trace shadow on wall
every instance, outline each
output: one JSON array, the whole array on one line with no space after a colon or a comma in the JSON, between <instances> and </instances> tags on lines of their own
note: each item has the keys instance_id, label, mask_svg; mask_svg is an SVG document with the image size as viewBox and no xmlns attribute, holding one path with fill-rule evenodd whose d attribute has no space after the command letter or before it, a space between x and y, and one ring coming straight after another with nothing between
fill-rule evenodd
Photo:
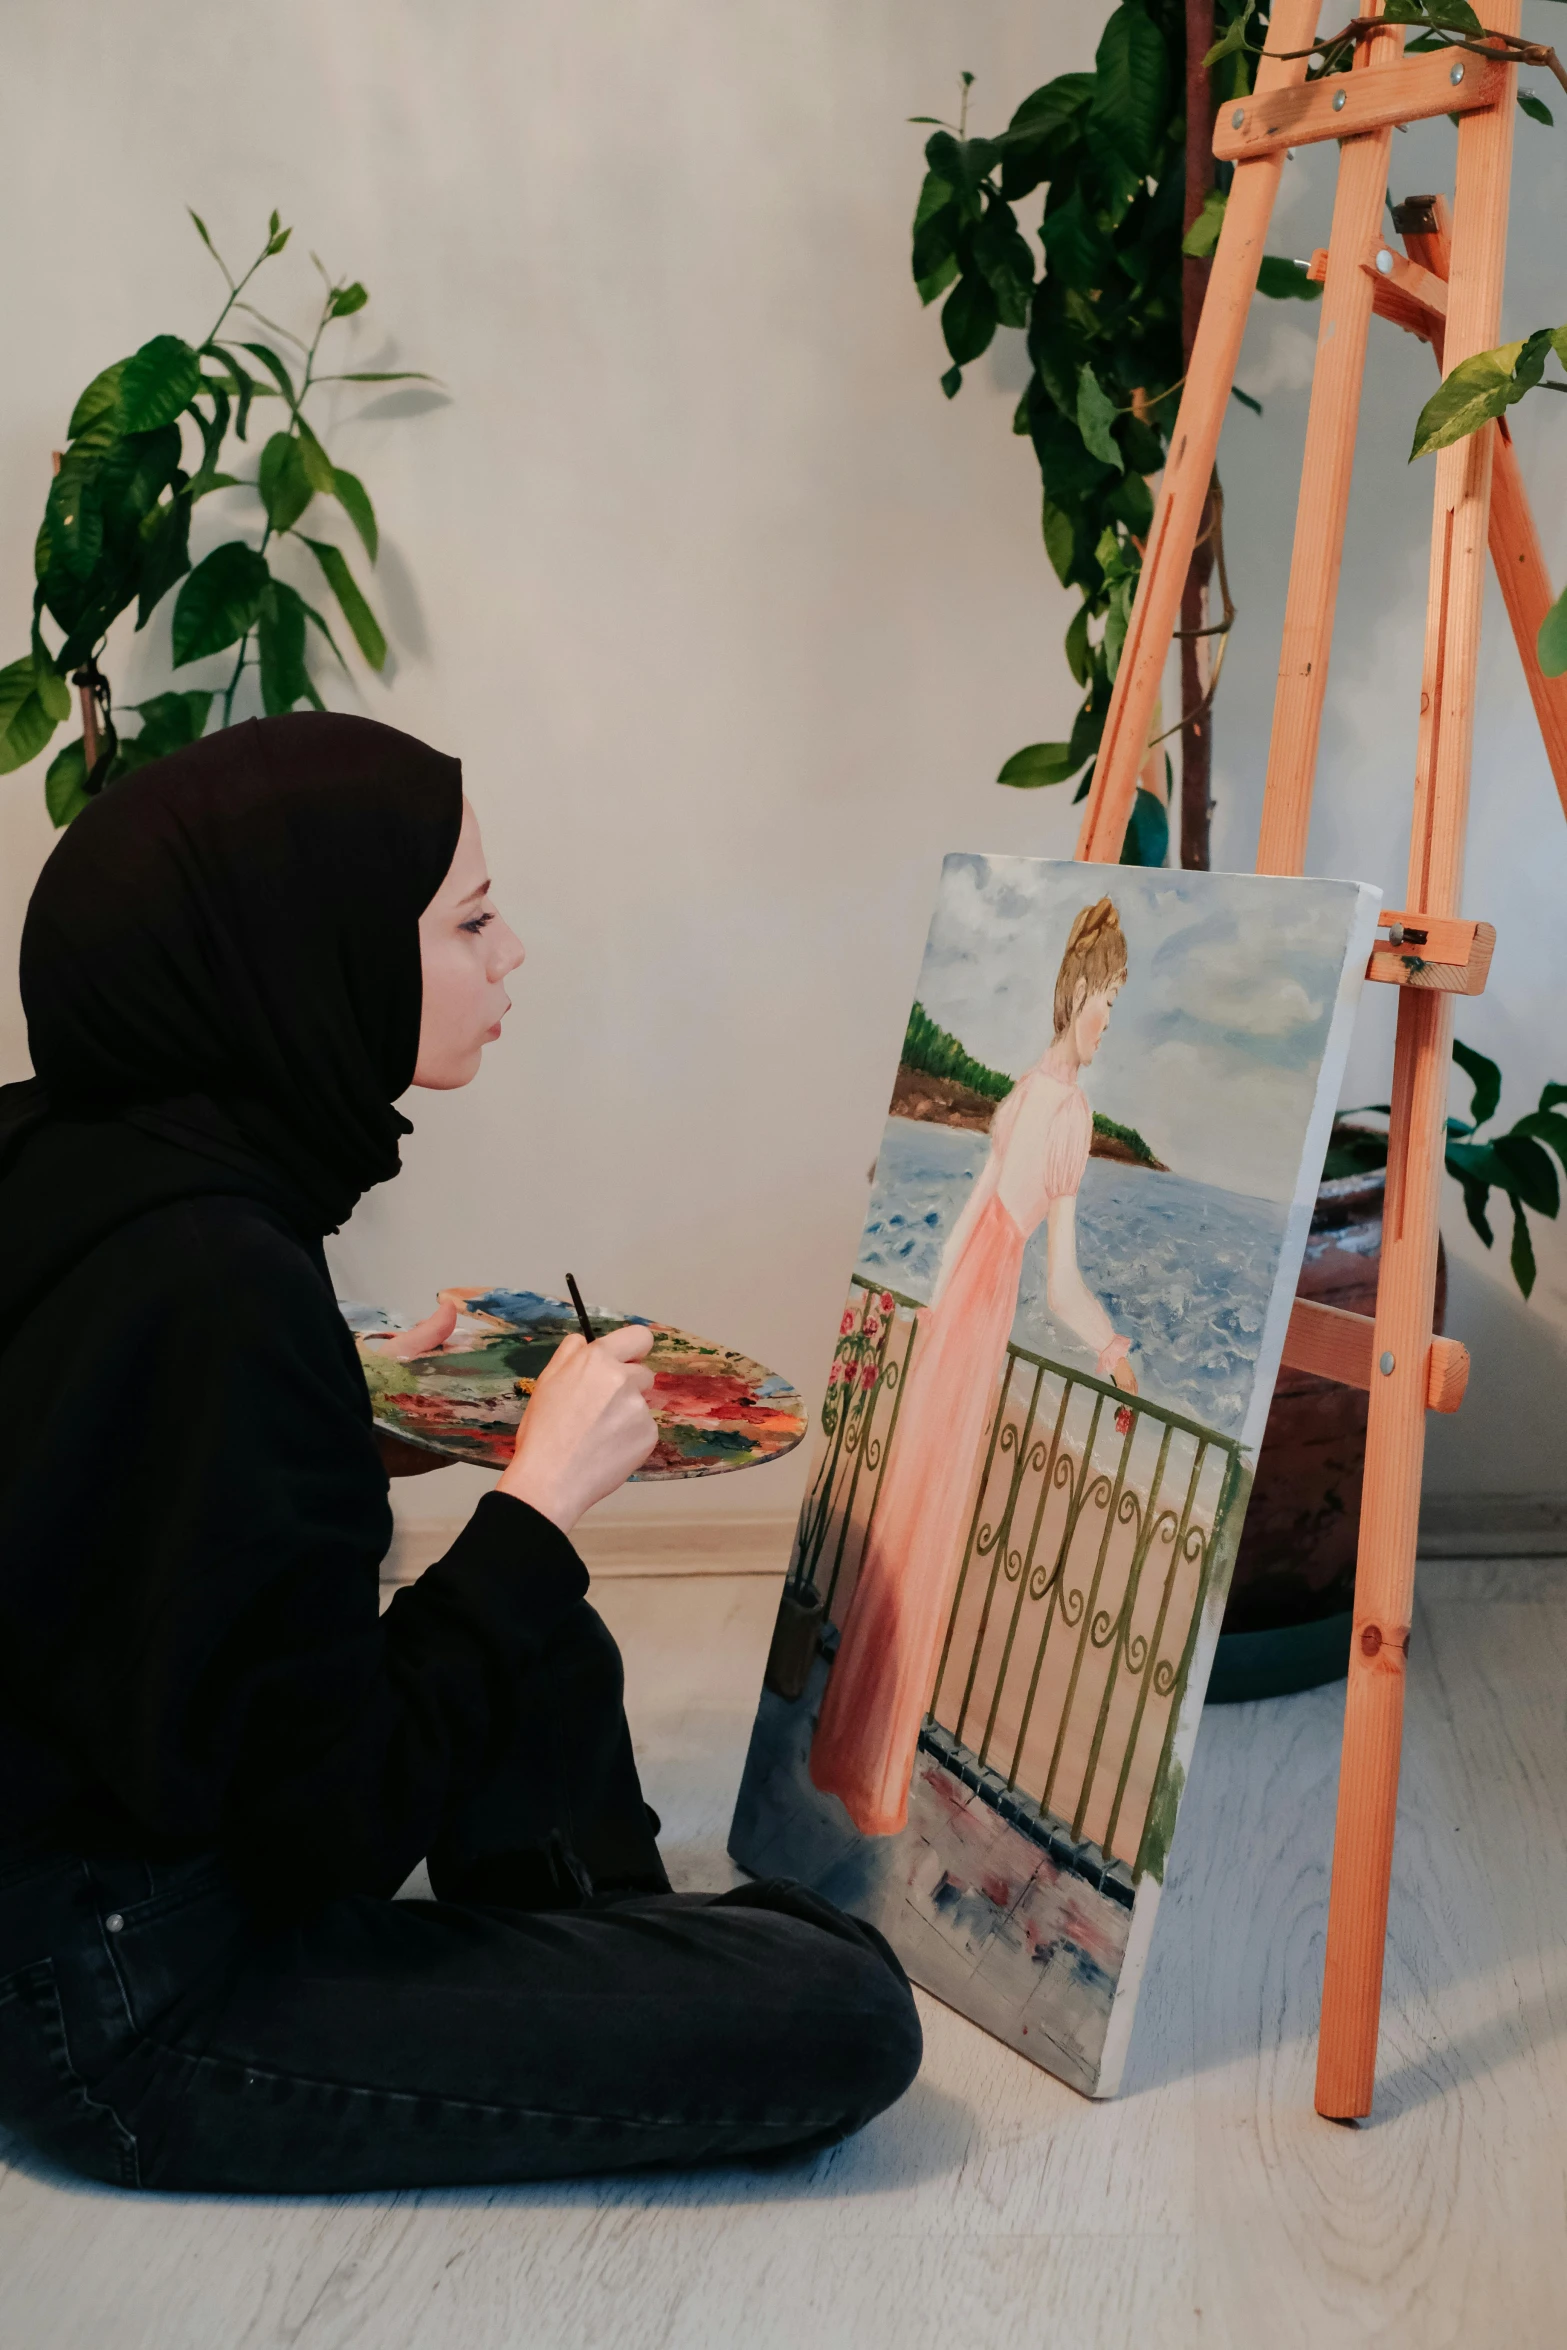
<instances>
[{"instance_id":1,"label":"shadow on wall","mask_svg":"<svg viewBox=\"0 0 1567 2350\"><path fill-rule=\"evenodd\" d=\"M1425 1494L1567 1495L1567 1462L1563 1461L1562 1424L1567 1392L1567 1339L1546 1320L1539 1304L1528 1305L1506 1281L1505 1233L1498 1236L1499 1279L1451 1254L1446 1328L1470 1348L1475 1367L1462 1409L1455 1415L1428 1418Z\"/></svg>"}]
</instances>

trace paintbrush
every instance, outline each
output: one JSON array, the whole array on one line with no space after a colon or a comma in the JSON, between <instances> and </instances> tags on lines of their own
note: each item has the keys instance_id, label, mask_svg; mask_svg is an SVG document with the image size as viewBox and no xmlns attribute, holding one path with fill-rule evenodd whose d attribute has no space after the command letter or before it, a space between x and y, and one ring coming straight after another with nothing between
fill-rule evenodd
<instances>
[{"instance_id":1,"label":"paintbrush","mask_svg":"<svg viewBox=\"0 0 1567 2350\"><path fill-rule=\"evenodd\" d=\"M595 1341L595 1333L574 1276L568 1271L564 1277L584 1341L590 1344Z\"/></svg>"}]
</instances>

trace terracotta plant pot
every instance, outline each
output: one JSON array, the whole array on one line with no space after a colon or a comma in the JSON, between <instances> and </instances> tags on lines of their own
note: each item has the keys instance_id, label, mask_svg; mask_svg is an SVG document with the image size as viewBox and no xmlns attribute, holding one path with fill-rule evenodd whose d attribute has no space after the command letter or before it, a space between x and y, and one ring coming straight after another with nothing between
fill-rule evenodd
<instances>
[{"instance_id":1,"label":"terracotta plant pot","mask_svg":"<svg viewBox=\"0 0 1567 2350\"><path fill-rule=\"evenodd\" d=\"M1278 1377L1236 1563L1209 1700L1220 1702L1310 1686L1346 1671L1368 1410L1367 1393L1286 1368ZM1366 1314L1374 1314L1381 1247L1385 1178L1379 1171L1323 1182L1318 1197L1297 1292L1303 1298ZM1446 1288L1446 1255L1439 1252L1435 1328L1443 1328Z\"/></svg>"}]
</instances>

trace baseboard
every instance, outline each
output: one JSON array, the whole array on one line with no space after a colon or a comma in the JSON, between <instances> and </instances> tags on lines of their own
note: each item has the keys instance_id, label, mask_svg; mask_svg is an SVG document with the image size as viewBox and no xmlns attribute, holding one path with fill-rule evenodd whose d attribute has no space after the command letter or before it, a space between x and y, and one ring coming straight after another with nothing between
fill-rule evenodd
<instances>
[{"instance_id":1,"label":"baseboard","mask_svg":"<svg viewBox=\"0 0 1567 2350\"><path fill-rule=\"evenodd\" d=\"M750 1575L783 1578L794 1533L794 1518L672 1519L643 1523L626 1519L584 1522L572 1538L592 1576L602 1579L637 1576ZM460 1523L400 1526L380 1571L383 1584L411 1582L448 1549L460 1530Z\"/></svg>"},{"instance_id":2,"label":"baseboard","mask_svg":"<svg viewBox=\"0 0 1567 2350\"><path fill-rule=\"evenodd\" d=\"M1546 1556L1567 1558L1567 1495L1426 1494L1421 1509L1419 1545L1421 1555L1432 1558L1465 1558Z\"/></svg>"}]
</instances>

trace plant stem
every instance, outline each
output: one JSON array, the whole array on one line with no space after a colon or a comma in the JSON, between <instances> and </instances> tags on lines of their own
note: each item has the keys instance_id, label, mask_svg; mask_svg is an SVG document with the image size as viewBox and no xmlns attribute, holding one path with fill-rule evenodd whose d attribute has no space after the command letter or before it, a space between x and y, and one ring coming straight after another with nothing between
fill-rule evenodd
<instances>
[{"instance_id":1,"label":"plant stem","mask_svg":"<svg viewBox=\"0 0 1567 2350\"><path fill-rule=\"evenodd\" d=\"M1214 554L1212 528L1200 529L1182 589L1179 644L1181 728L1180 858L1184 869L1207 869L1210 859L1212 741L1210 699L1203 691L1198 648ZM1185 0L1186 58L1186 119L1184 235L1200 216L1214 179L1212 140L1215 107L1210 73L1203 62L1214 39L1214 0ZM1211 268L1210 260L1182 256L1182 339L1188 371Z\"/></svg>"},{"instance_id":2,"label":"plant stem","mask_svg":"<svg viewBox=\"0 0 1567 2350\"><path fill-rule=\"evenodd\" d=\"M313 337L306 350L305 369L296 398L289 403L291 423L297 427L304 402L313 384L313 362L325 329L331 318L333 292L329 292ZM248 628L240 640L236 664L224 692L222 725L226 728L232 721L233 702L246 663L251 632ZM258 552L264 556L273 533L272 522L267 518Z\"/></svg>"}]
</instances>

